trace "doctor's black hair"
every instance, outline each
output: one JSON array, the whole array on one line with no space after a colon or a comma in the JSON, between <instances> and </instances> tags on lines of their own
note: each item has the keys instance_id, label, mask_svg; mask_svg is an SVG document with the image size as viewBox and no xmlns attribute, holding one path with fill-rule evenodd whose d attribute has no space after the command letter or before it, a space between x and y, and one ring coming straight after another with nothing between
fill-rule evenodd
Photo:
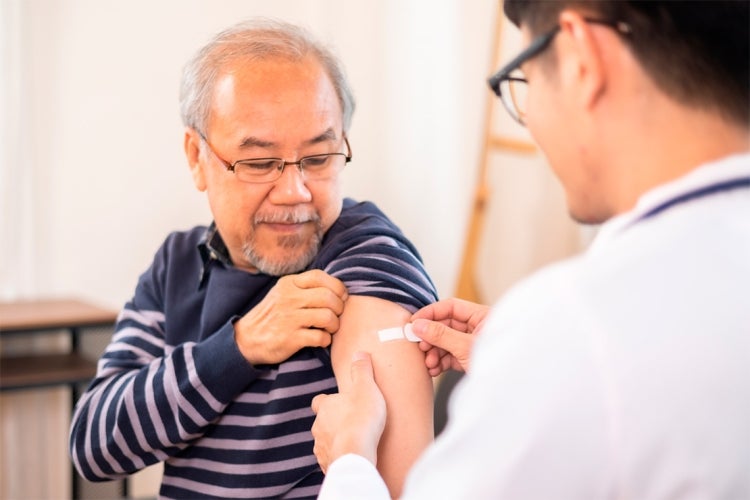
<instances>
[{"instance_id":1,"label":"doctor's black hair","mask_svg":"<svg viewBox=\"0 0 750 500\"><path fill-rule=\"evenodd\" d=\"M532 34L538 35L554 27L561 12L566 9L576 10L590 17L627 23L632 29L631 35L624 39L641 65L661 90L682 104L717 111L727 119L750 128L750 0L636 0L504 0L504 13L515 25L527 27Z\"/></svg>"}]
</instances>

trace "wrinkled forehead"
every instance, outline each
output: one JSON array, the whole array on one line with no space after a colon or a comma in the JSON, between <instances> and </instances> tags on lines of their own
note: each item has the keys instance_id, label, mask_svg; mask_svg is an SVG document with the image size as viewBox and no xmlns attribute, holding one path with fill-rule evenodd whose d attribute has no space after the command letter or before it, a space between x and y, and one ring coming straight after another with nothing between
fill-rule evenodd
<instances>
[{"instance_id":1,"label":"wrinkled forehead","mask_svg":"<svg viewBox=\"0 0 750 500\"><path fill-rule=\"evenodd\" d=\"M242 136L253 136L269 142L287 142L284 138L297 138L317 136L330 129L339 137L343 132L343 112L333 84L321 65L314 60L292 60L275 58L228 66L216 81L211 101L208 125L209 135L220 134L235 143Z\"/></svg>"}]
</instances>

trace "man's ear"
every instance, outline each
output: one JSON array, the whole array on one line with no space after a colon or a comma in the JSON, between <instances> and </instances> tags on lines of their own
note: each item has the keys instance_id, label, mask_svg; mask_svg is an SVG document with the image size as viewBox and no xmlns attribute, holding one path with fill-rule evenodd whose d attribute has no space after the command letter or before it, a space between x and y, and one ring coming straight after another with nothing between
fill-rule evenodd
<instances>
[{"instance_id":1,"label":"man's ear","mask_svg":"<svg viewBox=\"0 0 750 500\"><path fill-rule=\"evenodd\" d=\"M186 127L184 139L184 149L195 187L200 191L205 191L207 188L204 167L204 163L201 158L201 138L197 131L190 127Z\"/></svg>"},{"instance_id":2,"label":"man's ear","mask_svg":"<svg viewBox=\"0 0 750 500\"><path fill-rule=\"evenodd\" d=\"M565 10L560 14L559 21L562 33L558 36L563 35L566 52L562 59L564 75L575 88L579 104L587 110L593 109L606 90L607 84L607 78L606 67L600 44L602 37L597 37L593 31L594 25L587 23L581 13L571 10Z\"/></svg>"}]
</instances>

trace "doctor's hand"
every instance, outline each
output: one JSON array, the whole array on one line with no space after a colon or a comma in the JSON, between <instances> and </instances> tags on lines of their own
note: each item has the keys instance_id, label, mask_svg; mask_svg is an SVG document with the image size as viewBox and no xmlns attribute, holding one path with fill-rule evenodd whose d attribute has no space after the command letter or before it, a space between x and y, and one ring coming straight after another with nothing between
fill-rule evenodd
<instances>
[{"instance_id":1,"label":"doctor's hand","mask_svg":"<svg viewBox=\"0 0 750 500\"><path fill-rule=\"evenodd\" d=\"M354 353L351 369L352 384L347 391L336 394L318 394L312 401L312 410L317 415L311 430L315 441L313 451L324 473L332 462L344 455L350 453L361 455L376 465L378 444L384 428L386 419L386 407L384 398L375 382L370 354L363 352Z\"/></svg>"},{"instance_id":2,"label":"doctor's hand","mask_svg":"<svg viewBox=\"0 0 750 500\"><path fill-rule=\"evenodd\" d=\"M489 306L477 304L457 298L452 298L439 301L422 308L413 315L411 319L413 333L421 339L419 346L421 350L425 352L425 363L431 376L435 376L450 369L461 371L469 371L471 349L476 336L480 331L489 312Z\"/></svg>"},{"instance_id":3,"label":"doctor's hand","mask_svg":"<svg viewBox=\"0 0 750 500\"><path fill-rule=\"evenodd\" d=\"M284 361L304 347L326 347L331 344L332 336L339 328L339 318L343 311L348 292L344 283L321 270L311 270L298 274L282 276L260 302L234 324L235 340L241 353L251 364L274 364Z\"/></svg>"}]
</instances>

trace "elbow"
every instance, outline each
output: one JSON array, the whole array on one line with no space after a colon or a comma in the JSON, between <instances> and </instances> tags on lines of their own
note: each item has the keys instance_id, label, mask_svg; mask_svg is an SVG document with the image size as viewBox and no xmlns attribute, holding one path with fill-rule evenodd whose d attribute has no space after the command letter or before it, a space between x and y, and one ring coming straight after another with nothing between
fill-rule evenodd
<instances>
[{"instance_id":1,"label":"elbow","mask_svg":"<svg viewBox=\"0 0 750 500\"><path fill-rule=\"evenodd\" d=\"M122 470L116 470L110 464L105 455L106 451L92 446L89 430L84 425L80 425L80 419L78 425L74 420L71 430L69 440L69 455L76 472L83 478L92 482L100 482L109 481L121 478L124 475Z\"/></svg>"}]
</instances>

